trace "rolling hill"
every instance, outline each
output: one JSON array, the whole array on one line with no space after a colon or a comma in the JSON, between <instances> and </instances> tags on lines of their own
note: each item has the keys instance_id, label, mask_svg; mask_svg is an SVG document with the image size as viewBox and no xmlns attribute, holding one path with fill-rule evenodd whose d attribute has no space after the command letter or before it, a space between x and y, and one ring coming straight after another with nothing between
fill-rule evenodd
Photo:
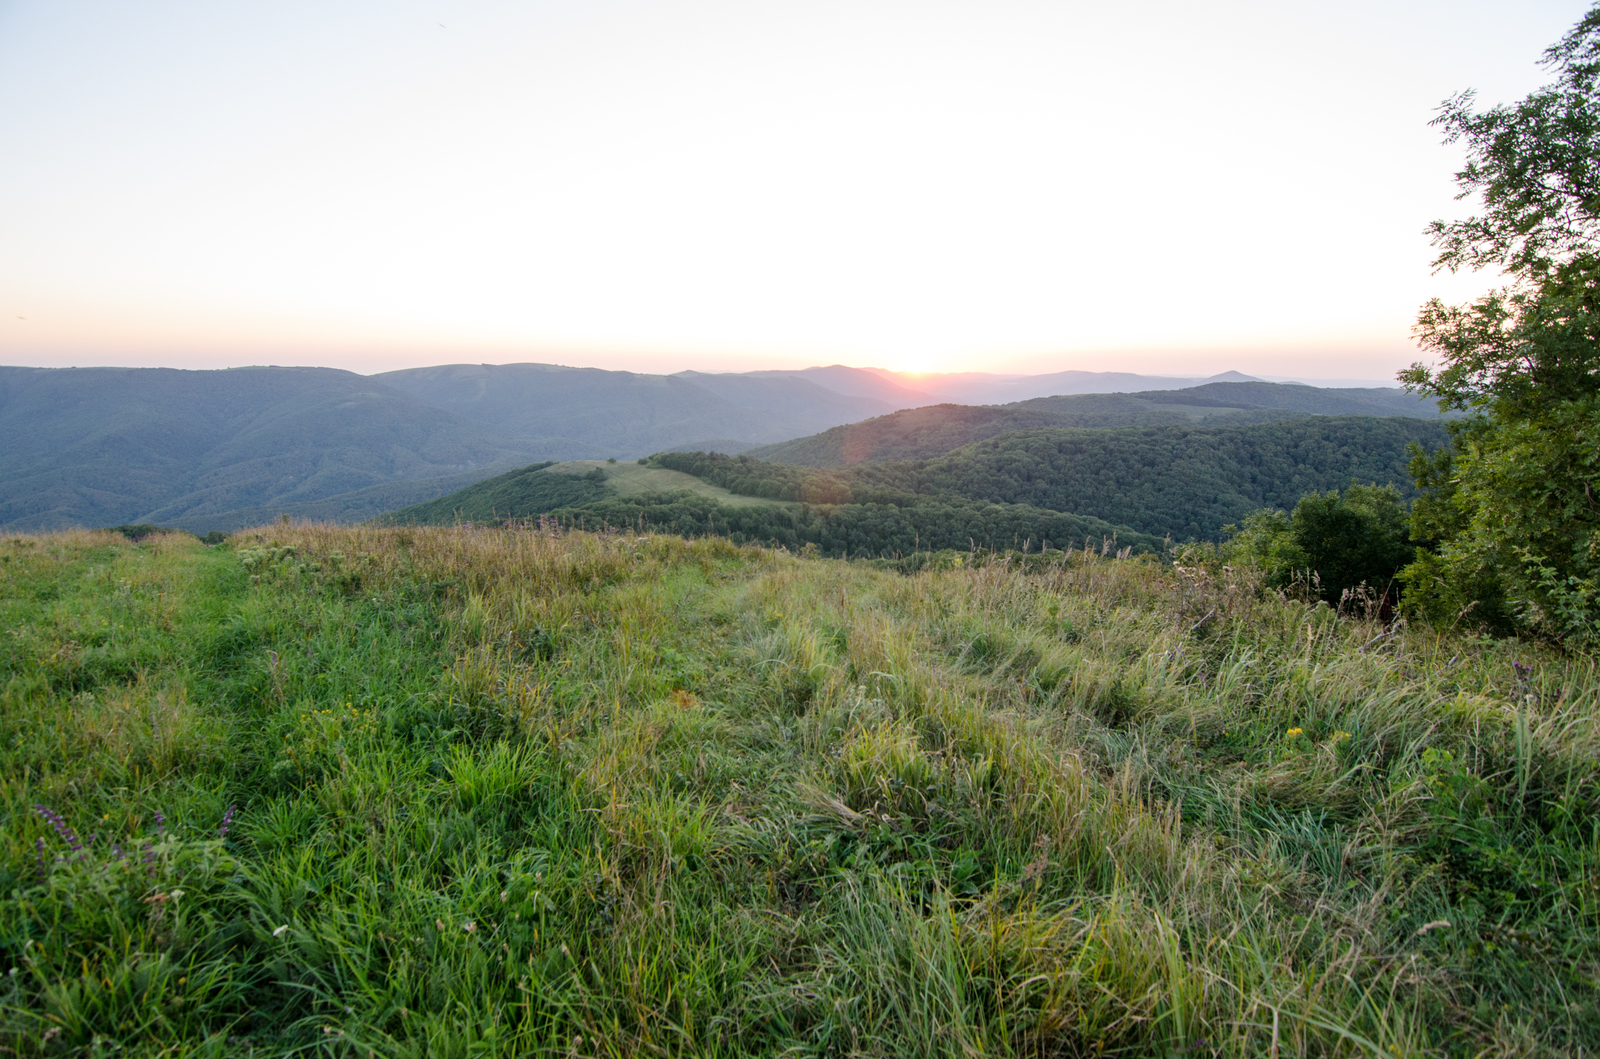
<instances>
[{"instance_id":1,"label":"rolling hill","mask_svg":"<svg viewBox=\"0 0 1600 1059\"><path fill-rule=\"evenodd\" d=\"M1223 527L1262 507L1291 507L1304 493L1344 487L1354 480L1394 485L1409 494L1408 445L1436 448L1447 438L1444 422L1400 417L1296 416L1256 423L1231 422L1093 429L1035 429L996 436L931 460L897 461L824 469L707 452L656 454L644 466L590 462L525 468L383 517L386 523L430 525L532 518L544 514L584 525L606 524L696 535L711 533L796 546L814 543L833 554L893 556L919 549L1078 541L1108 537L1154 551L1163 538L1219 540Z\"/></svg>"},{"instance_id":2,"label":"rolling hill","mask_svg":"<svg viewBox=\"0 0 1600 1059\"><path fill-rule=\"evenodd\" d=\"M954 496L876 498L866 503L811 503L771 498L722 487L709 475L689 474L660 457L634 464L587 461L535 465L486 480L447 496L387 514L377 521L387 525L443 525L530 520L546 514L567 525L629 527L640 532L668 532L687 536L724 535L738 542L778 543L795 550L812 545L822 554L831 556L894 557L929 550L1028 546L1037 551L1047 540L1058 545L1107 540L1141 551L1159 551L1162 540L1097 518Z\"/></svg>"},{"instance_id":3,"label":"rolling hill","mask_svg":"<svg viewBox=\"0 0 1600 1059\"><path fill-rule=\"evenodd\" d=\"M703 446L709 439L734 439L744 445L774 442L920 402L922 396L905 393L898 402L879 396L845 395L793 374L711 374L694 372L660 375L538 364L448 365L383 373L374 378L422 402L473 420L552 459L632 458L666 449Z\"/></svg>"},{"instance_id":4,"label":"rolling hill","mask_svg":"<svg viewBox=\"0 0 1600 1059\"><path fill-rule=\"evenodd\" d=\"M1256 422L1296 415L1356 415L1434 419L1440 417L1435 405L1397 389L1346 390L1251 381L1211 383L1179 390L1052 396L996 406L941 405L905 410L830 429L816 435L746 450L750 456L768 461L820 467L843 467L882 461L933 458L977 441L1021 430L1176 425L1224 415L1234 422Z\"/></svg>"},{"instance_id":5,"label":"rolling hill","mask_svg":"<svg viewBox=\"0 0 1600 1059\"><path fill-rule=\"evenodd\" d=\"M781 442L762 455L820 466L935 456L983 438L1030 429L1176 424L1218 415L1270 418L1307 411L1388 414L1408 405L1391 391L1338 391L1250 382L1216 383L1184 390L1046 397L997 408L925 407L934 397L880 371L838 366L750 373L651 375L535 364L437 366L364 377L335 369L270 367L213 371L0 368L0 525L13 530L152 522L201 531L258 524L284 514L303 519L357 521L427 501L532 462L635 457L666 450L744 451L758 442ZM1105 385L1062 373L1030 386ZM936 378L940 387L986 384L984 378Z\"/></svg>"},{"instance_id":6,"label":"rolling hill","mask_svg":"<svg viewBox=\"0 0 1600 1059\"><path fill-rule=\"evenodd\" d=\"M411 496L436 495L473 479L528 460L534 453L469 420L415 401L394 389L350 372L317 368L271 368L198 371L105 368L49 369L2 367L0 371L0 524L14 530L145 522L195 529L229 529L274 513L403 481L413 482ZM358 518L381 511L391 495L381 491L349 506Z\"/></svg>"}]
</instances>

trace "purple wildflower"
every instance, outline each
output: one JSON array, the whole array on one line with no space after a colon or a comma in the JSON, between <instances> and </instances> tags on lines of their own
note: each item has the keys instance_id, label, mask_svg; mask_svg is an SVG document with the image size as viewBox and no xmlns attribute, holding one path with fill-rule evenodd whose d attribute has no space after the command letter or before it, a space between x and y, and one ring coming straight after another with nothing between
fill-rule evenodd
<instances>
[{"instance_id":1,"label":"purple wildflower","mask_svg":"<svg viewBox=\"0 0 1600 1059\"><path fill-rule=\"evenodd\" d=\"M36 859L38 876L40 881L44 881L47 875L47 867L45 845L45 841L42 836L36 837Z\"/></svg>"},{"instance_id":2,"label":"purple wildflower","mask_svg":"<svg viewBox=\"0 0 1600 1059\"><path fill-rule=\"evenodd\" d=\"M57 833L68 845L73 852L80 852L83 848L82 842L61 816L42 805L35 804L34 808L37 813L50 823Z\"/></svg>"},{"instance_id":3,"label":"purple wildflower","mask_svg":"<svg viewBox=\"0 0 1600 1059\"><path fill-rule=\"evenodd\" d=\"M224 816L217 834L218 839L225 838L233 820L237 809L236 803L229 806Z\"/></svg>"},{"instance_id":4,"label":"purple wildflower","mask_svg":"<svg viewBox=\"0 0 1600 1059\"><path fill-rule=\"evenodd\" d=\"M154 813L155 828L156 834L160 835L164 828L165 818L163 813L159 809Z\"/></svg>"}]
</instances>

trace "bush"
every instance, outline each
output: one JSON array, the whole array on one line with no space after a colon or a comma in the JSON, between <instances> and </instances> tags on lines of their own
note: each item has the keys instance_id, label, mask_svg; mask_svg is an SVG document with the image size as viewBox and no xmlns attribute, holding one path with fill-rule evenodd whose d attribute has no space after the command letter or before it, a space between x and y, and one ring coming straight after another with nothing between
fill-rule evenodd
<instances>
[{"instance_id":1,"label":"bush","mask_svg":"<svg viewBox=\"0 0 1600 1059\"><path fill-rule=\"evenodd\" d=\"M1394 487L1353 484L1345 491L1312 492L1301 498L1290 515L1280 510L1258 511L1247 518L1242 529L1227 528L1233 536L1223 548L1225 558L1259 568L1267 574L1270 583L1283 588L1299 579L1312 585L1323 599L1335 603L1347 592L1365 584L1387 599L1397 572L1414 556L1407 529L1407 511Z\"/></svg>"}]
</instances>

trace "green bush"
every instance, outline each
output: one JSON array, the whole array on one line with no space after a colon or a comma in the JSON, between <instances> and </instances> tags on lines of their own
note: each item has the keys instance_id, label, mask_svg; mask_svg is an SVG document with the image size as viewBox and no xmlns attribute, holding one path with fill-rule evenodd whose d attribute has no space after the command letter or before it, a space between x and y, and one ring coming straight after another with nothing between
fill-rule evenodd
<instances>
[{"instance_id":1,"label":"green bush","mask_svg":"<svg viewBox=\"0 0 1600 1059\"><path fill-rule=\"evenodd\" d=\"M1234 534L1223 550L1225 557L1234 562L1245 562L1266 572L1270 582L1282 588L1298 580L1308 583L1324 600L1335 602L1364 585L1385 599L1391 595L1391 586L1399 570L1414 556L1407 529L1407 513L1397 490L1390 486L1352 484L1342 495L1336 490L1307 493L1289 515L1280 510L1264 510L1248 516L1242 529L1229 529Z\"/></svg>"}]
</instances>

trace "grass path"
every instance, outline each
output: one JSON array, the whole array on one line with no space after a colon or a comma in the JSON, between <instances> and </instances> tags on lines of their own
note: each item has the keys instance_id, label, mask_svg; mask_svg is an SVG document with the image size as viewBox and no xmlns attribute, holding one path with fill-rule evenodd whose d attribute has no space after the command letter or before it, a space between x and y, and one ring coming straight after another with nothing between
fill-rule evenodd
<instances>
[{"instance_id":1,"label":"grass path","mask_svg":"<svg viewBox=\"0 0 1600 1059\"><path fill-rule=\"evenodd\" d=\"M0 541L0 958L0 1046L7 1054L524 1055L1572 1054L1600 1043L1600 845L1594 666L1520 645L1394 629L1265 594L1238 571L1031 555L903 576L857 564L801 559L722 543L491 531L294 526L244 534L213 550L181 538L78 533Z\"/></svg>"}]
</instances>

